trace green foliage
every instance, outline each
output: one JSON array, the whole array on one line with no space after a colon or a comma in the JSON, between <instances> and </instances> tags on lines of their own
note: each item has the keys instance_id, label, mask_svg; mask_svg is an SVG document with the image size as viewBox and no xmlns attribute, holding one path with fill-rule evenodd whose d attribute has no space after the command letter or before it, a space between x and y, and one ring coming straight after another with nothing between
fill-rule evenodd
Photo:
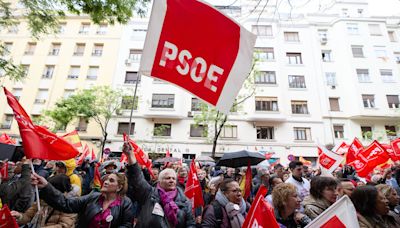
<instances>
[{"instance_id":1,"label":"green foliage","mask_svg":"<svg viewBox=\"0 0 400 228\"><path fill-rule=\"evenodd\" d=\"M170 125L160 124L162 125L160 125L156 127L154 127L153 134L155 136L165 136L167 135L167 131L170 129Z\"/></svg>"}]
</instances>

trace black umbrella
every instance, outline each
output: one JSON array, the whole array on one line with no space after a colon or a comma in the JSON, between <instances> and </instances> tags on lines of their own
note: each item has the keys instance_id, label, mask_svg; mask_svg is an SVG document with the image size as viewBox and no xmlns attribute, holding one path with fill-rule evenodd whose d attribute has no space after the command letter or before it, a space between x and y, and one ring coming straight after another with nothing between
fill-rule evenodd
<instances>
[{"instance_id":1,"label":"black umbrella","mask_svg":"<svg viewBox=\"0 0 400 228\"><path fill-rule=\"evenodd\" d=\"M179 158L171 157L163 157L165 158L160 158L155 160L153 163L161 163L161 164L169 162L171 163L176 162L180 160Z\"/></svg>"},{"instance_id":2,"label":"black umbrella","mask_svg":"<svg viewBox=\"0 0 400 228\"><path fill-rule=\"evenodd\" d=\"M223 157L218 161L217 166L223 166L235 168L240 167L246 166L250 163L250 166L256 165L261 162L265 160L265 156L259 153L255 152L251 152L246 150L242 150L242 151L224 153Z\"/></svg>"}]
</instances>

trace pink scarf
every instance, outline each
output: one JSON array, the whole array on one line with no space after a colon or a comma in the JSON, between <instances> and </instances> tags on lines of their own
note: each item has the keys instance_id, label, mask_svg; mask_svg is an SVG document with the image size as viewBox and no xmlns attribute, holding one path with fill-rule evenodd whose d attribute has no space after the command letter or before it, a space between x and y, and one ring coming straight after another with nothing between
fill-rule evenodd
<instances>
[{"instance_id":1,"label":"pink scarf","mask_svg":"<svg viewBox=\"0 0 400 228\"><path fill-rule=\"evenodd\" d=\"M177 195L177 189L175 189L171 191L166 192L163 188L161 188L159 184L157 184L157 188L161 199L161 205L162 205L167 218L167 219L172 226L175 227L178 223L177 215L178 207L174 201L174 200Z\"/></svg>"}]
</instances>

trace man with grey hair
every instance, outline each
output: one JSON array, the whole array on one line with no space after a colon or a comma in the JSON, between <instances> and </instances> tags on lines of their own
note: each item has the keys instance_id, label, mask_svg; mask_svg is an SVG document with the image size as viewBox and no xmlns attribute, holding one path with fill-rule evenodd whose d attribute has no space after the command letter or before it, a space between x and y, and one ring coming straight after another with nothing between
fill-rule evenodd
<instances>
[{"instance_id":1,"label":"man with grey hair","mask_svg":"<svg viewBox=\"0 0 400 228\"><path fill-rule=\"evenodd\" d=\"M189 200L187 199L182 190L176 187L177 181L177 173L172 169L165 169L159 173L158 183L153 187L146 181L133 153L131 147L128 143L124 143L123 152L128 158L127 172L128 182L128 187L129 185L127 196L138 203L142 207L135 227L140 228L145 228L150 227L154 228L163 227L174 227L178 228L189 227L194 228L195 226L194 218L192 212L192 206Z\"/></svg>"}]
</instances>

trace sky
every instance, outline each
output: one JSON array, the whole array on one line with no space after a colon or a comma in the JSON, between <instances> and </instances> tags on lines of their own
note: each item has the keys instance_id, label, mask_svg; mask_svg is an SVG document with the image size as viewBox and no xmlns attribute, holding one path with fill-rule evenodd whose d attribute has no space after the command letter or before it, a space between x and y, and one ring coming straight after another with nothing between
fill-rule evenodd
<instances>
[{"instance_id":1,"label":"sky","mask_svg":"<svg viewBox=\"0 0 400 228\"><path fill-rule=\"evenodd\" d=\"M382 16L399 15L400 17L400 0L369 0L369 10L371 15Z\"/></svg>"}]
</instances>

